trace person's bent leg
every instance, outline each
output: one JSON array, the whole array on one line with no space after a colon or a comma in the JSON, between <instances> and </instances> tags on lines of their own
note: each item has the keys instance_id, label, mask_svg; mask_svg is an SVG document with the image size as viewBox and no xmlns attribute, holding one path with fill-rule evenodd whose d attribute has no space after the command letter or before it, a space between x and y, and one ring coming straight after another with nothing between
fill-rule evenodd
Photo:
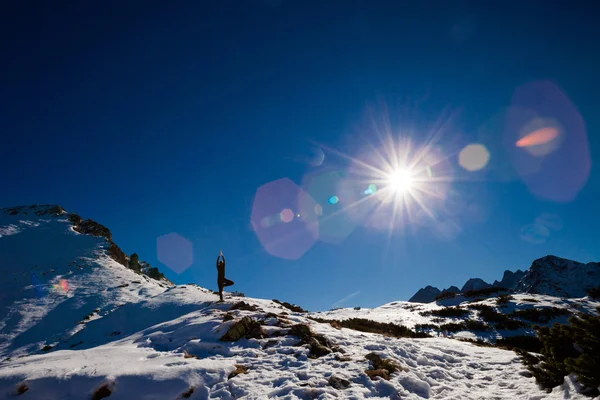
<instances>
[{"instance_id":1,"label":"person's bent leg","mask_svg":"<svg viewBox=\"0 0 600 400\"><path fill-rule=\"evenodd\" d=\"M230 280L225 278L224 283L224 285L225 287L234 285L234 282Z\"/></svg>"}]
</instances>

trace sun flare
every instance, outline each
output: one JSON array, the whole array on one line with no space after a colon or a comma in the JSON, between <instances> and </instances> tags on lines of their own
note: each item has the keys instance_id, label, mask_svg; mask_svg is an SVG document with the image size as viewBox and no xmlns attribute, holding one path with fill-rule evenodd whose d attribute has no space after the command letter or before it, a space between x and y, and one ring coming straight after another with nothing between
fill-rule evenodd
<instances>
[{"instance_id":1,"label":"sun flare","mask_svg":"<svg viewBox=\"0 0 600 400\"><path fill-rule=\"evenodd\" d=\"M413 183L413 179L411 173L406 169L397 169L388 174L387 178L387 182L392 190L396 193L401 194L411 190Z\"/></svg>"}]
</instances>

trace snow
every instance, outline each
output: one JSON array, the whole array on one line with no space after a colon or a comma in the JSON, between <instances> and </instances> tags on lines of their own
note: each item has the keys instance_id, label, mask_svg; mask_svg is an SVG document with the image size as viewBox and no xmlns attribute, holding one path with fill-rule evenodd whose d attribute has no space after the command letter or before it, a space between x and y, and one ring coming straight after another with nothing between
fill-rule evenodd
<instances>
[{"instance_id":1,"label":"snow","mask_svg":"<svg viewBox=\"0 0 600 400\"><path fill-rule=\"evenodd\" d=\"M8 216L0 212L0 230L15 225L19 231L0 238L0 272L5 278L0 283L0 399L13 399L21 388L19 399L90 399L93 393L105 385L111 393L109 399L363 399L585 399L577 391L572 377L567 377L564 384L547 393L539 389L513 351L475 345L450 338L401 339L343 328L338 330L329 324L314 321L310 317L343 319L357 317L412 326L431 321L431 317L420 316L419 311L440 308L438 304L391 303L372 309L343 309L319 313L297 313L269 300L235 297L228 293L223 304L212 291L193 285L183 285L170 287L129 270L106 256L106 240L100 238L76 234L63 216L26 218L22 215ZM307 345L299 345L299 339L287 333L289 326L299 323L308 324L314 333L322 335L343 350L312 359ZM219 340L234 323L245 315L260 321L268 337L225 342ZM373 365L364 356L375 353L398 364L402 369L390 375L389 381L381 378L372 379L364 372ZM595 303L586 298L565 300L535 294L536 306L578 306L590 311ZM534 295L516 295L509 307L531 307L526 299ZM336 389L328 382L332 376L348 381L347 389ZM259 308L255 311L229 309L239 300ZM248 372L230 377L238 365L246 367ZM45 345L53 347L47 351L40 350ZM465 302L460 295L454 302ZM493 298L481 301L494 304ZM234 318L225 322L225 314ZM32 270L38 277L32 281Z\"/></svg>"},{"instance_id":2,"label":"snow","mask_svg":"<svg viewBox=\"0 0 600 400\"><path fill-rule=\"evenodd\" d=\"M586 295L585 289L600 286L600 263L595 263L591 262L587 264L582 263L549 255L534 261L525 275L518 284L516 289L521 292L546 294L563 297L582 297Z\"/></svg>"}]
</instances>

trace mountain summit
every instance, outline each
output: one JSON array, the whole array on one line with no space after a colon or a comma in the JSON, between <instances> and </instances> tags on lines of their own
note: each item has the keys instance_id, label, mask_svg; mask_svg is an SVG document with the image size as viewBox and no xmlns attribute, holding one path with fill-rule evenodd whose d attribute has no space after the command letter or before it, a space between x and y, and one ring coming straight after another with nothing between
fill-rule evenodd
<instances>
[{"instance_id":1,"label":"mountain summit","mask_svg":"<svg viewBox=\"0 0 600 400\"><path fill-rule=\"evenodd\" d=\"M464 293L470 291L475 291L493 287L502 288L518 292L538 294L569 298L580 298L586 296L586 290L596 287L600 285L600 263L593 262L585 264L551 255L549 255L534 261L527 271L518 270L514 271L506 270L501 281L496 281L491 285L479 278L471 278L465 283L460 291L454 291L449 289L441 290L430 285L421 289L407 301L409 302L424 303L434 302L435 298L444 292Z\"/></svg>"},{"instance_id":2,"label":"mountain summit","mask_svg":"<svg viewBox=\"0 0 600 400\"><path fill-rule=\"evenodd\" d=\"M586 296L586 290L600 285L600 263L592 262L585 264L551 255L548 255L534 261L529 269L525 272L524 276L516 286L516 290L520 292L553 295L551 296L576 298Z\"/></svg>"}]
</instances>

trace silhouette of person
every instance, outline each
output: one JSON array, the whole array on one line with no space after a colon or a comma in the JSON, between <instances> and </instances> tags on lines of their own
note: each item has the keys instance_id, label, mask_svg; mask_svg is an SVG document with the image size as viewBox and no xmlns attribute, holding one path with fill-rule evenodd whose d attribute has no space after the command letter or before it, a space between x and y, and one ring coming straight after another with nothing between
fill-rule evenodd
<instances>
[{"instance_id":1,"label":"silhouette of person","mask_svg":"<svg viewBox=\"0 0 600 400\"><path fill-rule=\"evenodd\" d=\"M216 265L218 273L218 277L217 284L218 282L220 301L223 301L223 288L234 284L234 282L226 278L225 277L225 258L221 250L217 260Z\"/></svg>"}]
</instances>

